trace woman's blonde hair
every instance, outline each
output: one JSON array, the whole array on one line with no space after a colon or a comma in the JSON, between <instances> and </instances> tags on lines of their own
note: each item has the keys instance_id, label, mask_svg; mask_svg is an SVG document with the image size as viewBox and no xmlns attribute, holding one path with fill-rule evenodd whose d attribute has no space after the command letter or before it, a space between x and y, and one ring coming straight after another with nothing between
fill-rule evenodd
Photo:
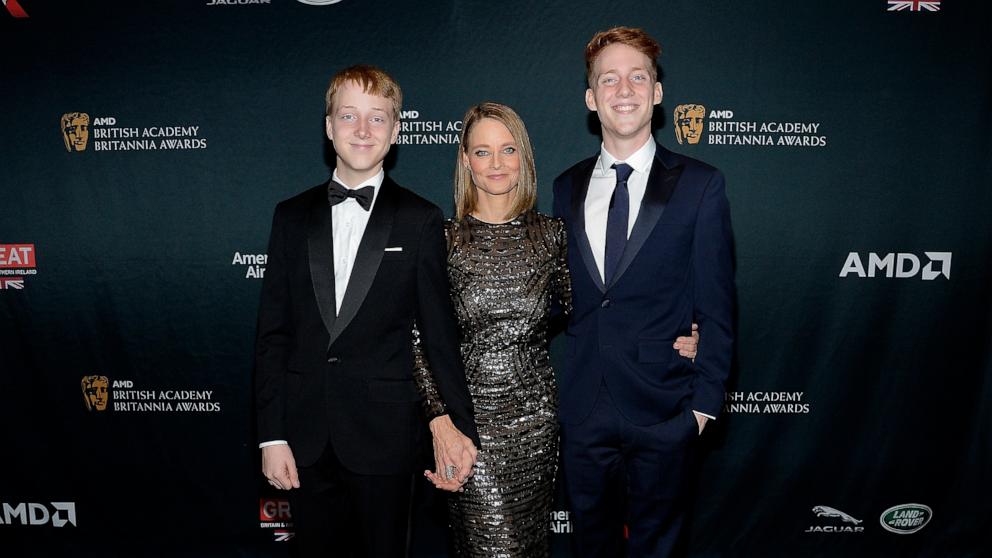
<instances>
[{"instance_id":1,"label":"woman's blonde hair","mask_svg":"<svg viewBox=\"0 0 992 558\"><path fill-rule=\"evenodd\" d=\"M456 220L461 220L476 209L477 199L476 186L472 180L471 171L463 162L463 155L468 153L469 147L468 143L471 130L482 119L491 118L505 125L517 145L520 161L520 172L517 187L514 194L514 201L508 214L504 217L510 220L533 208L536 202L537 192L537 178L532 147L524 123L517 113L509 106L493 102L484 102L470 108L463 118L463 126L458 154L456 160L454 198Z\"/></svg>"}]
</instances>

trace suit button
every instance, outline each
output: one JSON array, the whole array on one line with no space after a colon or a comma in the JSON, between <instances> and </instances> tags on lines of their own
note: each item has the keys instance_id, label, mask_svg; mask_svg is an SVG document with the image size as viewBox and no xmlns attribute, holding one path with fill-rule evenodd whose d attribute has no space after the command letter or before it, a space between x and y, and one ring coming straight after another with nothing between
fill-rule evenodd
<instances>
[{"instance_id":1,"label":"suit button","mask_svg":"<svg viewBox=\"0 0 992 558\"><path fill-rule=\"evenodd\" d=\"M602 300L601 305L602 308L607 308L609 307L611 303L610 299L607 298Z\"/></svg>"},{"instance_id":2,"label":"suit button","mask_svg":"<svg viewBox=\"0 0 992 558\"><path fill-rule=\"evenodd\" d=\"M334 364L340 362L340 359L337 357L328 357L327 362L330 363Z\"/></svg>"}]
</instances>

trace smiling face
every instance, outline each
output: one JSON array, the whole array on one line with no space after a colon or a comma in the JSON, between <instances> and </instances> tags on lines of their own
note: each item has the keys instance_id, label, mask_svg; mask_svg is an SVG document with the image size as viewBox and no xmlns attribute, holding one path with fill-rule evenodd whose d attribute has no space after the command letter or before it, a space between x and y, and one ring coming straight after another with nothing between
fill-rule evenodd
<instances>
[{"instance_id":1,"label":"smiling face","mask_svg":"<svg viewBox=\"0 0 992 558\"><path fill-rule=\"evenodd\" d=\"M470 169L473 184L479 190L478 195L500 196L509 194L516 189L520 175L520 149L507 126L493 118L482 118L475 123L469 131L467 150L462 153L463 164Z\"/></svg>"},{"instance_id":2,"label":"smiling face","mask_svg":"<svg viewBox=\"0 0 992 558\"><path fill-rule=\"evenodd\" d=\"M651 135L651 121L654 105L660 104L662 97L662 86L654 79L651 67L654 62L645 54L626 44L615 43L603 48L592 65L591 86L586 93L586 103L589 110L596 111L602 126L604 144L610 153L618 157L626 157L645 143Z\"/></svg>"},{"instance_id":3,"label":"smiling face","mask_svg":"<svg viewBox=\"0 0 992 558\"><path fill-rule=\"evenodd\" d=\"M393 115L393 102L384 97L366 93L360 84L348 81L336 91L332 109L326 118L326 134L333 144L337 155L336 166L338 177L349 186L356 186L379 172L391 145L396 141L401 126Z\"/></svg>"}]
</instances>

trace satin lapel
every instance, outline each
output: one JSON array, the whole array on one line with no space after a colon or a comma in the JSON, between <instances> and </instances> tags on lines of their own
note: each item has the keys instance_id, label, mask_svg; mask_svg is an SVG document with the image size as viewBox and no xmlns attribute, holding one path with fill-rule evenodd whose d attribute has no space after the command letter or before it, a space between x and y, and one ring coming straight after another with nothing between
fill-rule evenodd
<instances>
[{"instance_id":1,"label":"satin lapel","mask_svg":"<svg viewBox=\"0 0 992 558\"><path fill-rule=\"evenodd\" d=\"M593 170L598 159L593 157L587 164L580 167L572 174L571 210L574 235L577 243L577 247L587 270L599 290L605 292L605 286L596 264L586 232L585 225L585 211L584 204L587 194Z\"/></svg>"},{"instance_id":2,"label":"satin lapel","mask_svg":"<svg viewBox=\"0 0 992 558\"><path fill-rule=\"evenodd\" d=\"M656 156L650 172L646 189L636 220L616 271L608 287L615 285L634 259L655 227L664 212L668 202L676 186L683 169L681 165L667 168L660 157Z\"/></svg>"},{"instance_id":3,"label":"satin lapel","mask_svg":"<svg viewBox=\"0 0 992 558\"><path fill-rule=\"evenodd\" d=\"M312 202L307 221L308 261L313 289L321 318L328 332L332 332L335 322L335 298L333 241L331 208L327 202L326 196L317 196Z\"/></svg>"},{"instance_id":4,"label":"satin lapel","mask_svg":"<svg viewBox=\"0 0 992 558\"><path fill-rule=\"evenodd\" d=\"M329 347L354 318L366 297L378 271L392 226L396 208L394 194L395 185L388 177L382 184L360 243L338 316L330 333Z\"/></svg>"}]
</instances>

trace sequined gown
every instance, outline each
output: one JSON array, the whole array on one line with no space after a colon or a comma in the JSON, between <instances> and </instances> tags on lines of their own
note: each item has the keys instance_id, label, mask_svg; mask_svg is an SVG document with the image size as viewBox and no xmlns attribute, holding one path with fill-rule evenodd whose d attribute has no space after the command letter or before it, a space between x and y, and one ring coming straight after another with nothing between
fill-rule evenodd
<instances>
[{"instance_id":1,"label":"sequined gown","mask_svg":"<svg viewBox=\"0 0 992 558\"><path fill-rule=\"evenodd\" d=\"M449 279L461 335L461 349L481 443L475 473L462 492L451 495L449 514L458 555L468 557L537 557L549 555L549 521L558 453L557 391L548 353L548 331L552 308L569 311L571 299L566 259L566 235L562 221L531 211L505 224L491 224L469 217L446 225ZM415 334L415 376L430 418L445 412L430 370Z\"/></svg>"}]
</instances>

